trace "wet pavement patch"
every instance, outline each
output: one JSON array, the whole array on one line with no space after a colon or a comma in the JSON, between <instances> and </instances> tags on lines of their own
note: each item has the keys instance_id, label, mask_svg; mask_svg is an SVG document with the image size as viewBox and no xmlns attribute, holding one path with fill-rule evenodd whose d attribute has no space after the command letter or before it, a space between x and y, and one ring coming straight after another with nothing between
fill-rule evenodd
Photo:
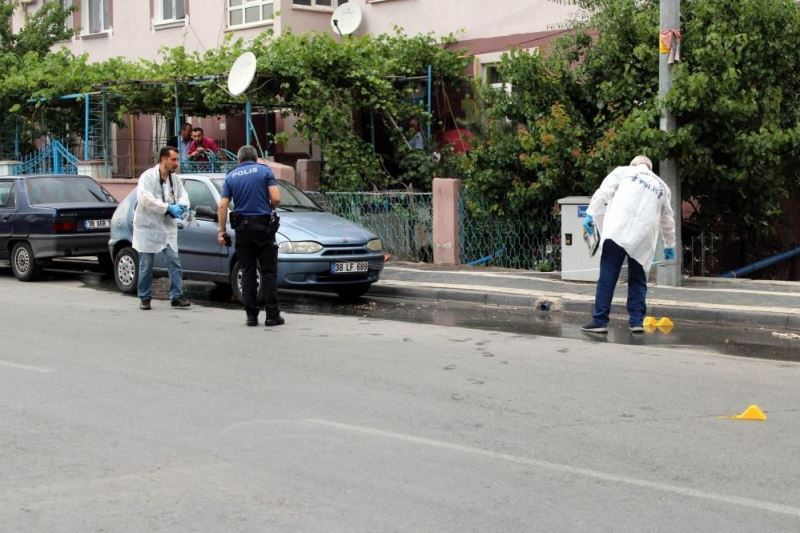
<instances>
[{"instance_id":1,"label":"wet pavement patch","mask_svg":"<svg viewBox=\"0 0 800 533\"><path fill-rule=\"evenodd\" d=\"M696 347L722 354L785 361L800 362L800 343L795 334L785 334L773 328L737 325L733 326L720 326L701 323L681 322L666 333L660 327L644 334L630 334L625 317L614 317L609 325L609 335L588 335L580 331L580 325L586 322L587 316L577 314L516 307L505 307L454 302L446 302L365 296L355 301L345 301L333 295L282 291L280 295L282 309L287 313L359 317L361 327L368 327L373 320L391 320L412 323L438 325L516 334L521 337L533 339L538 336L585 340L594 343L608 343L631 347L639 346ZM185 295L196 305L227 308L241 313L241 306L234 301L229 288L210 283L184 282ZM41 282L46 284L48 280L78 279L88 290L117 291L113 279L93 272L77 272L52 272ZM154 282L154 299L168 299L168 287L165 277ZM474 339L454 336L449 339L454 343L465 343ZM475 346L484 357L492 357L491 353L482 346ZM0 269L0 276L12 276L9 269ZM406 336L403 342L414 342L414 336ZM558 352L568 354L567 348Z\"/></svg>"}]
</instances>

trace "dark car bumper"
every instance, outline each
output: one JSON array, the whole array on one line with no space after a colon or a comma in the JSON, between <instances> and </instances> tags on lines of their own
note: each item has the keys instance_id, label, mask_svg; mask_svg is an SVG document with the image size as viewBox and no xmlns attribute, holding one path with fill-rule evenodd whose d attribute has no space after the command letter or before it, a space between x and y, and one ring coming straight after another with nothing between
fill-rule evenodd
<instances>
[{"instance_id":1,"label":"dark car bumper","mask_svg":"<svg viewBox=\"0 0 800 533\"><path fill-rule=\"evenodd\" d=\"M108 246L110 231L87 234L65 235L29 235L27 239L33 249L34 256L38 259L71 256L96 255L108 253Z\"/></svg>"}]
</instances>

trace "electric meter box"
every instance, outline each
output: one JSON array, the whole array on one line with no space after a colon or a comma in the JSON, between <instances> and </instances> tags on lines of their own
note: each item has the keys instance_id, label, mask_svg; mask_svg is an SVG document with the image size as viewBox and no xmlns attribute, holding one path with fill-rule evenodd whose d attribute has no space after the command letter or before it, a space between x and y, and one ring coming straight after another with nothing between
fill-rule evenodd
<instances>
[{"instance_id":1,"label":"electric meter box","mask_svg":"<svg viewBox=\"0 0 800 533\"><path fill-rule=\"evenodd\" d=\"M586 281L597 282L599 275L601 249L592 257L584 240L582 226L591 198L586 196L570 196L558 200L561 210L561 278L565 280ZM596 217L595 221L602 231L602 217Z\"/></svg>"}]
</instances>

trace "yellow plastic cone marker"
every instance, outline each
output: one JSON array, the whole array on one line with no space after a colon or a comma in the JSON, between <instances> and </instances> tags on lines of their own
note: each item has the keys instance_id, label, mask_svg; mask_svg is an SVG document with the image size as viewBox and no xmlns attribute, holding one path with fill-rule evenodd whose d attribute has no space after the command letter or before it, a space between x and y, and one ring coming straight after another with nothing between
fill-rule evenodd
<instances>
[{"instance_id":1,"label":"yellow plastic cone marker","mask_svg":"<svg viewBox=\"0 0 800 533\"><path fill-rule=\"evenodd\" d=\"M724 416L719 418L733 419L744 420L767 421L767 417L765 413L755 404L751 404L740 414L733 416Z\"/></svg>"},{"instance_id":2,"label":"yellow plastic cone marker","mask_svg":"<svg viewBox=\"0 0 800 533\"><path fill-rule=\"evenodd\" d=\"M655 327L657 326L657 321L655 317L650 316L646 316L643 322L643 326L648 327L648 326Z\"/></svg>"},{"instance_id":3,"label":"yellow plastic cone marker","mask_svg":"<svg viewBox=\"0 0 800 533\"><path fill-rule=\"evenodd\" d=\"M659 326L657 329L663 334L670 334L673 329L673 325L668 325L670 326Z\"/></svg>"},{"instance_id":4,"label":"yellow plastic cone marker","mask_svg":"<svg viewBox=\"0 0 800 533\"><path fill-rule=\"evenodd\" d=\"M659 319L655 325L658 327L673 327L674 323L667 317L663 317Z\"/></svg>"}]
</instances>

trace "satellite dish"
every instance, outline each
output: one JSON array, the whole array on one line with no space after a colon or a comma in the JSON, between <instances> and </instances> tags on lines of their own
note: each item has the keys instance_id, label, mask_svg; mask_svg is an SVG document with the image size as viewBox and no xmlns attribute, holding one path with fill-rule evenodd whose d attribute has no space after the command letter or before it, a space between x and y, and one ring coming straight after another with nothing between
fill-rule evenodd
<instances>
[{"instance_id":1,"label":"satellite dish","mask_svg":"<svg viewBox=\"0 0 800 533\"><path fill-rule=\"evenodd\" d=\"M331 19L331 25L332 29L341 35L349 35L355 32L359 27L362 21L363 17L361 9L358 4L351 2L340 5L333 13Z\"/></svg>"},{"instance_id":2,"label":"satellite dish","mask_svg":"<svg viewBox=\"0 0 800 533\"><path fill-rule=\"evenodd\" d=\"M245 92L253 80L256 70L256 66L257 62L256 57L252 52L245 52L238 57L232 66L228 76L228 91L233 96L237 96Z\"/></svg>"}]
</instances>

